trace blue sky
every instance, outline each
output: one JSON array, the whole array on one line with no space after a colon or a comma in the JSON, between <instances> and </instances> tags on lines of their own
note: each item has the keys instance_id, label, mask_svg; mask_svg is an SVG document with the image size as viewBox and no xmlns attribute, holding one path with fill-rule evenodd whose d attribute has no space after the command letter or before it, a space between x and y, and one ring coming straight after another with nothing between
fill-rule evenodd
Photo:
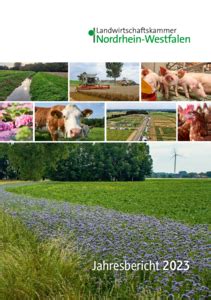
<instances>
[{"instance_id":1,"label":"blue sky","mask_svg":"<svg viewBox=\"0 0 211 300\"><path fill-rule=\"evenodd\" d=\"M184 170L190 172L202 172L211 171L211 142L182 142L178 143L158 142L147 143L150 145L150 153L153 159L153 170L156 172L173 172L173 167L174 161L171 157L175 149L178 154L182 155L182 157L178 157L177 162L177 172Z\"/></svg>"},{"instance_id":2,"label":"blue sky","mask_svg":"<svg viewBox=\"0 0 211 300\"><path fill-rule=\"evenodd\" d=\"M176 109L176 104L171 102L147 102L129 103L130 102L123 103L117 102L119 103L108 103L107 105L107 109L111 110L120 109L158 109Z\"/></svg>"},{"instance_id":3,"label":"blue sky","mask_svg":"<svg viewBox=\"0 0 211 300\"><path fill-rule=\"evenodd\" d=\"M47 103L39 102L41 103L36 103L36 106L41 107L51 107L55 105L65 105L70 104L77 105L78 108L82 110L87 109L91 109L93 110L93 114L88 118L103 118L104 116L104 104L102 103L71 103L63 102Z\"/></svg>"},{"instance_id":4,"label":"blue sky","mask_svg":"<svg viewBox=\"0 0 211 300\"><path fill-rule=\"evenodd\" d=\"M70 66L70 79L74 80L78 80L78 75L84 72L91 73L95 74L96 73L100 80L103 79L111 79L106 76L106 72L105 63L71 63ZM121 75L119 79L123 79L121 78L125 77L128 79L133 80L137 83L139 83L139 64L137 63L124 63Z\"/></svg>"}]
</instances>

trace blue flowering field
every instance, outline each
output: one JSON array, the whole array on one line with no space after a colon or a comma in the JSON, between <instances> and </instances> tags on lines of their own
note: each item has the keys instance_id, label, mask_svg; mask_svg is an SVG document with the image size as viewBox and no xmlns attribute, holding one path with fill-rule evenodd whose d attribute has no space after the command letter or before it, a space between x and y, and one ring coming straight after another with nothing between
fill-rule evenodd
<instances>
[{"instance_id":1,"label":"blue flowering field","mask_svg":"<svg viewBox=\"0 0 211 300\"><path fill-rule=\"evenodd\" d=\"M67 261L76 252L75 275L80 284L77 288L83 295L83 299L89 299L90 294L95 299L138 299L209 299L210 271L209 241L210 233L208 226L209 220L209 214L208 210L211 192L210 187L211 181L207 180L201 181L194 180L174 181L175 185L169 180L149 180L137 183L129 182L121 183L59 183L21 184L14 186L0 185L0 209L15 221L21 222L22 226L36 237L36 243L51 243L51 241L59 240L60 249L64 249ZM131 263L141 261L159 261L162 265L163 260L188 260L191 268L187 271L150 271L124 272L106 271L102 272L91 271L94 260L120 262L125 260ZM67 287L65 292L61 288L61 293L54 292L53 297L73 297ZM68 258L67 245L71 245ZM61 268L60 258L56 261ZM62 273L59 278L66 276ZM35 295L31 298L38 299ZM76 277L72 281L73 284Z\"/></svg>"}]
</instances>

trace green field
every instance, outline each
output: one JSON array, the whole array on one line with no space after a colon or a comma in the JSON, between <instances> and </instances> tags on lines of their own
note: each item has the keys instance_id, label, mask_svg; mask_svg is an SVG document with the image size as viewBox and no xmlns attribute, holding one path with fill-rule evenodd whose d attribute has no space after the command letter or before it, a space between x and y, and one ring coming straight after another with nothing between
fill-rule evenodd
<instances>
[{"instance_id":1,"label":"green field","mask_svg":"<svg viewBox=\"0 0 211 300\"><path fill-rule=\"evenodd\" d=\"M163 217L169 218L190 224L211 224L210 212L211 206L211 180L207 179L156 179L150 179L143 182L82 182L54 183L56 182L43 183L27 186L8 188L9 191L20 194L41 198L53 199L61 201L67 201L73 203L89 205L97 205L123 212L155 216L160 218Z\"/></svg>"},{"instance_id":2,"label":"green field","mask_svg":"<svg viewBox=\"0 0 211 300\"><path fill-rule=\"evenodd\" d=\"M78 140L85 141L104 141L104 128L97 127L93 127L95 128L90 129L90 131L87 138L80 139ZM35 135L36 142L37 141L51 141L51 137L49 133L50 132L39 131L41 130L36 130ZM74 141L74 139L69 139L59 138L59 140L64 141Z\"/></svg>"},{"instance_id":3,"label":"green field","mask_svg":"<svg viewBox=\"0 0 211 300\"><path fill-rule=\"evenodd\" d=\"M76 80L70 80L70 86L73 86L74 87L79 85L83 82Z\"/></svg>"},{"instance_id":4,"label":"green field","mask_svg":"<svg viewBox=\"0 0 211 300\"><path fill-rule=\"evenodd\" d=\"M38 72L33 76L31 86L30 92L32 95L32 100L37 101L51 101L55 100L59 101L68 99L68 83L66 78L61 76L53 75L48 73L42 72Z\"/></svg>"},{"instance_id":5,"label":"green field","mask_svg":"<svg viewBox=\"0 0 211 300\"><path fill-rule=\"evenodd\" d=\"M151 124L148 135L149 135L150 139L150 140L165 141L175 141L176 139L176 115L175 113L161 112L150 112L149 115L151 119Z\"/></svg>"},{"instance_id":6,"label":"green field","mask_svg":"<svg viewBox=\"0 0 211 300\"><path fill-rule=\"evenodd\" d=\"M134 130L140 126L144 118L144 116L140 114L132 114L130 115L125 115L117 117L107 119L107 140L110 141L126 141L130 135ZM118 114L118 112L112 112L112 114ZM115 128L116 129L111 129L111 128ZM119 129L122 128L124 129Z\"/></svg>"},{"instance_id":7,"label":"green field","mask_svg":"<svg viewBox=\"0 0 211 300\"><path fill-rule=\"evenodd\" d=\"M16 88L22 83L22 81L28 77L29 77L33 76L34 72L30 71L17 71L5 70L1 70L0 73L0 100L6 100L6 99L13 91Z\"/></svg>"},{"instance_id":8,"label":"green field","mask_svg":"<svg viewBox=\"0 0 211 300\"><path fill-rule=\"evenodd\" d=\"M134 130L112 130L108 128L107 129L107 140L110 141L126 141L130 135Z\"/></svg>"}]
</instances>

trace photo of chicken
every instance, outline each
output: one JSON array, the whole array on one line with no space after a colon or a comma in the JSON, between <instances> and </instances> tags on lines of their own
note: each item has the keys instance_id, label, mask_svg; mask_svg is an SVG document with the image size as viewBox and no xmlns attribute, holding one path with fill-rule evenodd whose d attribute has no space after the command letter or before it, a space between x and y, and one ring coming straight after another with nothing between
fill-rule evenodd
<instances>
[{"instance_id":1,"label":"photo of chicken","mask_svg":"<svg viewBox=\"0 0 211 300\"><path fill-rule=\"evenodd\" d=\"M205 102L198 104L192 103L186 104L188 103L182 103L178 105L178 141L211 141L211 105Z\"/></svg>"}]
</instances>

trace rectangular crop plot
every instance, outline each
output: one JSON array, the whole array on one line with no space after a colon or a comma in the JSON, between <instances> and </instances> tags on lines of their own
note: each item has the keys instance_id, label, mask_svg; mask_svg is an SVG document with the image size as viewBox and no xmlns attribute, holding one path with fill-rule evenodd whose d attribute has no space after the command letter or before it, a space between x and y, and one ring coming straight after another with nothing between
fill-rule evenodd
<instances>
[{"instance_id":1,"label":"rectangular crop plot","mask_svg":"<svg viewBox=\"0 0 211 300\"><path fill-rule=\"evenodd\" d=\"M154 113L150 113L150 117L149 136L149 140L156 141L167 141L176 140L176 117L175 113L161 112L152 112Z\"/></svg>"}]
</instances>

